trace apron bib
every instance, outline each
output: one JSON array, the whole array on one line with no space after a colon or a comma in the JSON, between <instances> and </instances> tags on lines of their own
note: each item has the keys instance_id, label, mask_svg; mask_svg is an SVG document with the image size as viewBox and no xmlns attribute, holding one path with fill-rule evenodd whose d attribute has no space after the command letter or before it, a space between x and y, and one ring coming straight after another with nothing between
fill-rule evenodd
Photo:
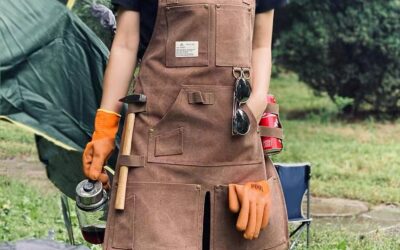
<instances>
[{"instance_id":1,"label":"apron bib","mask_svg":"<svg viewBox=\"0 0 400 250\"><path fill-rule=\"evenodd\" d=\"M233 66L251 68L252 39L255 14L255 0L159 0L158 10L155 27L148 47L144 55L135 87L135 92L147 95L146 105L128 104L128 111L136 114L131 151L130 155L118 155L116 177L119 173L119 165L129 166L125 207L125 211L116 211L114 207L118 178L113 178L112 190L104 245L104 249L157 250L199 250L203 249L228 250L288 249L287 213L280 183L273 164L269 158L264 158L258 126L255 116L246 105L241 105L251 120L250 132L243 136L232 136L232 103L235 79L232 73ZM235 229L237 215L228 210L228 183L242 183L267 179L271 186L272 200L271 216L268 226L260 232L259 238L251 241L243 239L242 233Z\"/></svg>"}]
</instances>

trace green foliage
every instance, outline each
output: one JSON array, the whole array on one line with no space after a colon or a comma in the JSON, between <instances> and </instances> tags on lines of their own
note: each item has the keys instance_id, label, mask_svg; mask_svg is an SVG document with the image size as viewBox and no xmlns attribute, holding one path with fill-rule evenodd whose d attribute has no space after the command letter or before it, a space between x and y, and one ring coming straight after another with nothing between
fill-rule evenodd
<instances>
[{"instance_id":1,"label":"green foliage","mask_svg":"<svg viewBox=\"0 0 400 250\"><path fill-rule=\"evenodd\" d=\"M112 9L112 7L111 0L98 0L94 1L90 0L76 0L76 2L73 8L72 9L73 12L79 16L88 27L92 29L108 48L110 48L112 41L112 33L110 30L106 29L100 24L99 20L92 16L90 8L91 3L94 2L99 3L97 4L102 4L111 9Z\"/></svg>"},{"instance_id":2,"label":"green foliage","mask_svg":"<svg viewBox=\"0 0 400 250\"><path fill-rule=\"evenodd\" d=\"M300 79L317 91L324 92L345 111L358 112L362 107L392 114L397 113L400 105L400 1L396 0L379 1L349 0L336 1L330 0L293 0L277 14L276 24L278 33L275 45L275 60L286 68L295 72L299 75ZM343 103L338 97L349 98L352 102Z\"/></svg>"},{"instance_id":3,"label":"green foliage","mask_svg":"<svg viewBox=\"0 0 400 250\"><path fill-rule=\"evenodd\" d=\"M61 231L63 236L63 222L58 204L49 196L44 197L36 191L17 182L0 175L0 242L24 238L43 238L47 236L50 231L54 231L58 235ZM50 227L40 227L39 224L48 225L53 225Z\"/></svg>"}]
</instances>

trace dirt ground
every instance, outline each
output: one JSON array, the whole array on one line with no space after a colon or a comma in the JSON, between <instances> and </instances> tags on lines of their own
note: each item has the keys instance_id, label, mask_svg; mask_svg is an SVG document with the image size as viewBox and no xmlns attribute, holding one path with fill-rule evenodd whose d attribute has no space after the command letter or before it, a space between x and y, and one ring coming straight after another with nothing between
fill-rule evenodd
<instances>
[{"instance_id":1,"label":"dirt ground","mask_svg":"<svg viewBox=\"0 0 400 250\"><path fill-rule=\"evenodd\" d=\"M14 158L12 159L0 159L0 177L5 176L9 177L13 179L20 180L24 182L28 182L30 186L31 185L40 189L44 194L50 192L58 192L58 190L51 182L47 177L45 166L39 161L37 159L27 158L22 159L18 158Z\"/></svg>"}]
</instances>

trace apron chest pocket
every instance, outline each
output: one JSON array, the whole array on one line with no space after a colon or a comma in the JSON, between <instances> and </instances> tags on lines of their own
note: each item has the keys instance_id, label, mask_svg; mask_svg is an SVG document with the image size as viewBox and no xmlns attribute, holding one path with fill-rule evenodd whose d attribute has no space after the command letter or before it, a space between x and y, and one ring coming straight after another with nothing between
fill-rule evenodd
<instances>
[{"instance_id":1,"label":"apron chest pocket","mask_svg":"<svg viewBox=\"0 0 400 250\"><path fill-rule=\"evenodd\" d=\"M216 4L216 66L228 66L251 67L252 39L252 8L244 5L234 5Z\"/></svg>"},{"instance_id":2,"label":"apron chest pocket","mask_svg":"<svg viewBox=\"0 0 400 250\"><path fill-rule=\"evenodd\" d=\"M210 13L208 4L196 4L192 5L166 6L167 33L166 50L166 67L208 66L209 62L208 53L209 55L209 47Z\"/></svg>"}]
</instances>

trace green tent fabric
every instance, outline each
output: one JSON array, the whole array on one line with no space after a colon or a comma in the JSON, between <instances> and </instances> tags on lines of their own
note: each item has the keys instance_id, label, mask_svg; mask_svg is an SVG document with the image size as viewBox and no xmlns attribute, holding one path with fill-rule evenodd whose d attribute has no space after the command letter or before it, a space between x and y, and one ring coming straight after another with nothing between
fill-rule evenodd
<instances>
[{"instance_id":1,"label":"green tent fabric","mask_svg":"<svg viewBox=\"0 0 400 250\"><path fill-rule=\"evenodd\" d=\"M34 132L40 160L45 164L49 178L61 191L69 196L74 198L74 189L76 184L84 178L81 171L81 160L82 152L92 133L95 113L100 104L101 99L103 74L108 58L109 51L102 42L77 16L56 0L14 0L12 1L0 1L0 119L7 121ZM113 167L118 150L123 121L122 117L117 138L117 147L108 164Z\"/></svg>"}]
</instances>

